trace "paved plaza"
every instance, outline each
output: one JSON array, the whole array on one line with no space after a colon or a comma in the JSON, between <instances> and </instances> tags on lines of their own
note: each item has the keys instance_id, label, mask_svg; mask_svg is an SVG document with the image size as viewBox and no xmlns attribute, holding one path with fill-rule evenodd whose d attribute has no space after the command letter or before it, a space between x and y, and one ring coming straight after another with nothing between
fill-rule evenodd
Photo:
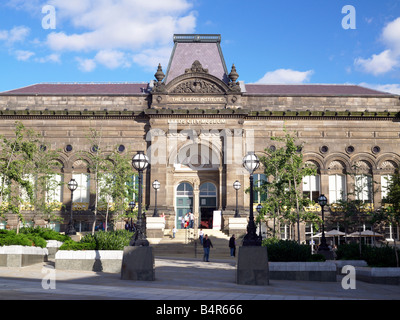
<instances>
[{"instance_id":1,"label":"paved plaza","mask_svg":"<svg viewBox=\"0 0 400 320\"><path fill-rule=\"evenodd\" d=\"M81 271L68 271L54 270L54 261L21 268L0 267L0 299L9 300L93 300L97 299L108 300L176 300L180 301L195 300L207 300L211 301L222 300L359 300L367 299L380 300L400 299L400 286L371 284L359 281L356 282L356 289L343 290L340 275L337 282L315 282L271 280L269 286L254 286L236 285L235 280L236 261L232 260L217 260L207 263L197 259L155 258L156 273L156 280L152 282L134 281L124 281L120 279L120 274L116 274ZM43 288L42 284L49 289ZM52 289L51 284L56 286Z\"/></svg>"}]
</instances>

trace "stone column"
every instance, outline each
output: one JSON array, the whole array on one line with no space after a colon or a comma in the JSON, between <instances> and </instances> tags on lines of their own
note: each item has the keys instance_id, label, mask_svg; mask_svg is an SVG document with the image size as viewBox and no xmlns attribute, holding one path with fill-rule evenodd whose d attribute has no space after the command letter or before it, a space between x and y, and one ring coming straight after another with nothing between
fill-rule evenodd
<instances>
[{"instance_id":1,"label":"stone column","mask_svg":"<svg viewBox=\"0 0 400 320\"><path fill-rule=\"evenodd\" d=\"M193 205L194 223L194 239L196 239L198 234L198 228L200 223L199 208L199 184L200 182L196 180L193 184L193 193L194 191L193 198L193 202L192 207Z\"/></svg>"}]
</instances>

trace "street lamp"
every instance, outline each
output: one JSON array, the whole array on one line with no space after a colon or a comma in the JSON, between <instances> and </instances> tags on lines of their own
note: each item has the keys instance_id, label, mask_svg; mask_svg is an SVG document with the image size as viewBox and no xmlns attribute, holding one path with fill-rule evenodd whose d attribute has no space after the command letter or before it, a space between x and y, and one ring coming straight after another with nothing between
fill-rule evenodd
<instances>
[{"instance_id":1,"label":"street lamp","mask_svg":"<svg viewBox=\"0 0 400 320\"><path fill-rule=\"evenodd\" d=\"M139 175L138 201L138 218L136 231L134 237L131 241L130 246L149 246L149 242L146 238L146 225L144 219L142 215L142 193L143 193L142 189L143 171L148 167L149 161L148 157L144 153L143 151L138 151L136 155L132 158L132 166L138 171Z\"/></svg>"},{"instance_id":2,"label":"street lamp","mask_svg":"<svg viewBox=\"0 0 400 320\"><path fill-rule=\"evenodd\" d=\"M261 246L261 239L256 233L256 228L254 220L253 209L253 173L259 168L260 162L257 156L253 152L249 152L243 159L243 165L246 170L250 173L250 211L249 220L247 228L247 233L243 240L243 246Z\"/></svg>"},{"instance_id":3,"label":"street lamp","mask_svg":"<svg viewBox=\"0 0 400 320\"><path fill-rule=\"evenodd\" d=\"M325 234L324 225L324 207L327 203L327 198L323 195L322 195L318 197L318 203L321 207L322 217L322 232L321 243L318 249L318 251L328 251L330 250L328 246L327 246Z\"/></svg>"},{"instance_id":4,"label":"street lamp","mask_svg":"<svg viewBox=\"0 0 400 320\"><path fill-rule=\"evenodd\" d=\"M65 233L67 235L76 235L76 231L74 227L73 220L73 192L78 188L78 184L75 179L71 179L68 183L68 188L71 192L71 198L70 217L70 221L68 225L67 230Z\"/></svg>"},{"instance_id":5,"label":"street lamp","mask_svg":"<svg viewBox=\"0 0 400 320\"><path fill-rule=\"evenodd\" d=\"M238 209L238 192L241 187L241 183L237 180L233 183L233 187L236 191L236 203L235 216L234 216L235 218L240 217Z\"/></svg>"},{"instance_id":6,"label":"street lamp","mask_svg":"<svg viewBox=\"0 0 400 320\"><path fill-rule=\"evenodd\" d=\"M131 222L130 224L132 232L133 230L133 211L136 205L136 203L134 199L130 202L129 201L129 206L131 210Z\"/></svg>"},{"instance_id":7,"label":"street lamp","mask_svg":"<svg viewBox=\"0 0 400 320\"><path fill-rule=\"evenodd\" d=\"M160 184L161 185L159 181L157 180L155 180L152 185L155 191L155 208L154 210L153 217L158 217L159 215L158 216L157 203L157 193L160 188Z\"/></svg>"},{"instance_id":8,"label":"street lamp","mask_svg":"<svg viewBox=\"0 0 400 320\"><path fill-rule=\"evenodd\" d=\"M258 213L259 215L260 213L263 208L263 206L259 203L256 208L256 209ZM259 236L262 241L261 221L261 219L259 219Z\"/></svg>"}]
</instances>

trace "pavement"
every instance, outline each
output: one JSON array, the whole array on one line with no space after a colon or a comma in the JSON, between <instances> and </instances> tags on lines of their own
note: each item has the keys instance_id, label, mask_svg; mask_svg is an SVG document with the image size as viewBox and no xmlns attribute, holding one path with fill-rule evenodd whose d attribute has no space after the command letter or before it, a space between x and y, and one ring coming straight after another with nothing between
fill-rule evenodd
<instances>
[{"instance_id":1,"label":"pavement","mask_svg":"<svg viewBox=\"0 0 400 320\"><path fill-rule=\"evenodd\" d=\"M357 281L355 289L342 289L340 274L337 282L318 282L270 280L270 286L255 286L239 285L235 283L236 260L216 260L206 263L200 259L161 257L155 257L156 278L153 282L120 280L120 274L83 271L75 271L55 270L53 261L20 268L14 268L0 267L0 300L151 300L165 303L169 300L182 301L204 301L297 300L400 300L400 286L373 284Z\"/></svg>"}]
</instances>

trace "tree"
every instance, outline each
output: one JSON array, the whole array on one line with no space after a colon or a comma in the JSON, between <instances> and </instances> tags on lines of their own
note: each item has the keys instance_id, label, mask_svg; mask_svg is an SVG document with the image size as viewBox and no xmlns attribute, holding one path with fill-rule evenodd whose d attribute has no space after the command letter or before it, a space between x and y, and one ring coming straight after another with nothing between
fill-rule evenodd
<instances>
[{"instance_id":1,"label":"tree","mask_svg":"<svg viewBox=\"0 0 400 320\"><path fill-rule=\"evenodd\" d=\"M11 138L1 137L0 144L0 167L1 177L0 200L2 204L0 208L0 213L4 219L5 213L14 213L17 217L17 234L19 231L20 222L24 222L24 217L21 211L21 207L26 200L31 207L40 212L46 214L45 210L41 205L45 197L43 193L49 189L43 188L41 193L35 192L38 185L42 186L42 181L46 186L46 182L51 174L54 174L50 159L55 158L55 152L50 151L46 152L47 148L45 145L41 136L33 130L27 128L20 122L16 122L14 136ZM7 200L6 204L3 200Z\"/></svg>"},{"instance_id":2,"label":"tree","mask_svg":"<svg viewBox=\"0 0 400 320\"><path fill-rule=\"evenodd\" d=\"M400 174L399 169L396 169L395 173L389 182L387 190L387 195L384 200L385 206L374 212L373 219L374 222L382 222L386 224L389 224L393 227L398 227L400 224ZM394 237L394 248L396 259L397 267L399 267L399 258L398 253L396 249L397 248L396 241L396 237Z\"/></svg>"},{"instance_id":3,"label":"tree","mask_svg":"<svg viewBox=\"0 0 400 320\"><path fill-rule=\"evenodd\" d=\"M267 207L273 208L278 215L294 223L297 223L297 234L299 244L300 242L300 221L306 218L304 208L309 205L310 201L302 195L302 181L305 176L309 176L316 175L316 168L305 164L303 160L303 156L301 152L303 145L298 145L295 135L290 134L284 127L284 137L273 137L272 140L283 143L283 147L272 149L266 149L267 157L260 157L265 169L264 172L268 177L272 177L272 180L263 184L262 187L265 192L269 191L269 198Z\"/></svg>"}]
</instances>

